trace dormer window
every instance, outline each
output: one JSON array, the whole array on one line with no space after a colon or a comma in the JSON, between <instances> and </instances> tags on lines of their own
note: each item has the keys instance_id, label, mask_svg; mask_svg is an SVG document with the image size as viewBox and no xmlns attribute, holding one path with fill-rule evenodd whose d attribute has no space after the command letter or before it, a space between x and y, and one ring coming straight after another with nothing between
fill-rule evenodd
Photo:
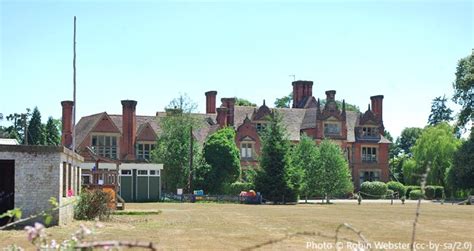
<instances>
[{"instance_id":1,"label":"dormer window","mask_svg":"<svg viewBox=\"0 0 474 251\"><path fill-rule=\"evenodd\" d=\"M324 125L324 135L327 136L339 136L341 133L341 127L340 123L336 122L325 122Z\"/></svg>"},{"instance_id":2,"label":"dormer window","mask_svg":"<svg viewBox=\"0 0 474 251\"><path fill-rule=\"evenodd\" d=\"M256 129L259 134L265 131L266 127L266 124L264 123L256 123Z\"/></svg>"},{"instance_id":3,"label":"dormer window","mask_svg":"<svg viewBox=\"0 0 474 251\"><path fill-rule=\"evenodd\" d=\"M117 138L116 136L104 135L93 135L92 138L91 146L94 151L97 155L113 159L117 159Z\"/></svg>"},{"instance_id":4,"label":"dormer window","mask_svg":"<svg viewBox=\"0 0 474 251\"><path fill-rule=\"evenodd\" d=\"M363 127L362 130L362 135L361 135L362 137L366 136L373 137L378 136L378 129L375 127Z\"/></svg>"},{"instance_id":5,"label":"dormer window","mask_svg":"<svg viewBox=\"0 0 474 251\"><path fill-rule=\"evenodd\" d=\"M138 142L137 145L137 151L136 155L137 159L145 160L149 160L151 157L151 153L154 149L155 147L155 143L147 142Z\"/></svg>"}]
</instances>

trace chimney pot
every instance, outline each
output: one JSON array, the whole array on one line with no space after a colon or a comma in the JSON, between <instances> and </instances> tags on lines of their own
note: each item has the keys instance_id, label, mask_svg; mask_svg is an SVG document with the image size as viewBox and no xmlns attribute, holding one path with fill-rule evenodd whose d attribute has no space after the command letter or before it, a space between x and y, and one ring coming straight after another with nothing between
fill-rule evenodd
<instances>
[{"instance_id":1,"label":"chimney pot","mask_svg":"<svg viewBox=\"0 0 474 251\"><path fill-rule=\"evenodd\" d=\"M206 113L209 114L215 114L216 112L216 101L217 91L209 91L205 93L206 99Z\"/></svg>"}]
</instances>

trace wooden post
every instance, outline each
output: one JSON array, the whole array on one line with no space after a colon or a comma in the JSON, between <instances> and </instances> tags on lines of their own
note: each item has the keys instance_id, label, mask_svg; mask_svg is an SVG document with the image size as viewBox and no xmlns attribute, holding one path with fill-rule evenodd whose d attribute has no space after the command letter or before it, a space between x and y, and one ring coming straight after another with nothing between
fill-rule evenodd
<instances>
[{"instance_id":1,"label":"wooden post","mask_svg":"<svg viewBox=\"0 0 474 251\"><path fill-rule=\"evenodd\" d=\"M192 181L193 173L192 175L193 169L193 141L192 126L190 126L190 146L189 163L189 172L188 183L188 187L190 194L193 194L192 187Z\"/></svg>"},{"instance_id":2,"label":"wooden post","mask_svg":"<svg viewBox=\"0 0 474 251\"><path fill-rule=\"evenodd\" d=\"M74 16L74 23L73 42L73 112L72 131L72 151L75 152L75 129L76 109L76 16Z\"/></svg>"}]
</instances>

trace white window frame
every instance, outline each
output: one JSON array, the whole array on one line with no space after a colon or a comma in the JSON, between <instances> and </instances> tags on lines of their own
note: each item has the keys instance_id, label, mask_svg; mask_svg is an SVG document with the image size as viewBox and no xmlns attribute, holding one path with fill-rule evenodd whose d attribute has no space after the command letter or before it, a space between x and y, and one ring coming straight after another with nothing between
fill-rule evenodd
<instances>
[{"instance_id":1,"label":"white window frame","mask_svg":"<svg viewBox=\"0 0 474 251\"><path fill-rule=\"evenodd\" d=\"M118 159L119 151L120 151L119 146L120 135L113 133L93 133L91 136L91 147L97 155L113 159ZM101 145L97 143L101 140L99 140L99 138L103 138L103 144ZM107 139L109 139L110 144L106 146ZM93 144L94 140L95 137L96 139L96 145ZM113 140L114 138L115 140L115 145L112 144Z\"/></svg>"},{"instance_id":2,"label":"white window frame","mask_svg":"<svg viewBox=\"0 0 474 251\"><path fill-rule=\"evenodd\" d=\"M342 132L342 126L341 122L335 121L324 121L323 124L323 132L324 136L340 136ZM339 128L338 133L328 133L326 132L326 128L329 128L328 125L335 125Z\"/></svg>"},{"instance_id":3,"label":"white window frame","mask_svg":"<svg viewBox=\"0 0 474 251\"><path fill-rule=\"evenodd\" d=\"M131 169L121 169L120 172L120 176L132 176L133 172ZM123 171L130 171L130 173L128 174L123 174Z\"/></svg>"},{"instance_id":4,"label":"white window frame","mask_svg":"<svg viewBox=\"0 0 474 251\"><path fill-rule=\"evenodd\" d=\"M150 141L138 141L136 145L136 158L139 159L149 160L151 157L151 153L154 149L156 146L156 142ZM149 149L148 148L147 154L145 150L145 149L147 145ZM142 146L142 148L140 151L140 146Z\"/></svg>"},{"instance_id":5,"label":"white window frame","mask_svg":"<svg viewBox=\"0 0 474 251\"><path fill-rule=\"evenodd\" d=\"M254 143L252 142L245 141L240 143L240 155L241 159L247 160L249 159L253 159L254 157L254 150L253 152L254 147Z\"/></svg>"},{"instance_id":6,"label":"white window frame","mask_svg":"<svg viewBox=\"0 0 474 251\"><path fill-rule=\"evenodd\" d=\"M361 146L361 161L364 163L378 163L379 151L379 147L377 146L368 146L370 145L364 146L365 145ZM370 156L370 158L364 157L364 147L366 150L365 156ZM371 149L371 152L369 155L368 150L369 149ZM375 149L375 154L373 153L372 152L373 149ZM375 159L374 157L375 155Z\"/></svg>"},{"instance_id":7,"label":"white window frame","mask_svg":"<svg viewBox=\"0 0 474 251\"><path fill-rule=\"evenodd\" d=\"M138 169L137 172L137 176L149 176L149 170L147 169ZM140 172L147 172L144 174L140 174Z\"/></svg>"},{"instance_id":8,"label":"white window frame","mask_svg":"<svg viewBox=\"0 0 474 251\"><path fill-rule=\"evenodd\" d=\"M372 126L366 126L362 127L362 135L360 136L364 137L365 136L370 137L374 137L378 136L378 131L376 134L377 128L378 127Z\"/></svg>"},{"instance_id":9,"label":"white window frame","mask_svg":"<svg viewBox=\"0 0 474 251\"><path fill-rule=\"evenodd\" d=\"M160 176L160 170L150 169L149 172L149 176ZM151 171L155 171L155 174L151 174Z\"/></svg>"}]
</instances>

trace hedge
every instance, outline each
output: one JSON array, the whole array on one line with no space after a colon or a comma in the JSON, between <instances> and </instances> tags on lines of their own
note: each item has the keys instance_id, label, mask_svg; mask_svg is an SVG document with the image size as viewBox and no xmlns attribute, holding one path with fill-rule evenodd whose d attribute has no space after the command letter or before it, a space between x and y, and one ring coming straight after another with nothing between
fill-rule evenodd
<instances>
[{"instance_id":1,"label":"hedge","mask_svg":"<svg viewBox=\"0 0 474 251\"><path fill-rule=\"evenodd\" d=\"M411 186L406 186L406 198L409 198L409 195L412 190L421 190L421 187L419 186L415 186L409 185Z\"/></svg>"},{"instance_id":2,"label":"hedge","mask_svg":"<svg viewBox=\"0 0 474 251\"><path fill-rule=\"evenodd\" d=\"M228 195L239 195L241 191L248 191L252 189L255 189L254 185L252 183L244 182L235 182L231 184L225 189L225 193Z\"/></svg>"},{"instance_id":3,"label":"hedge","mask_svg":"<svg viewBox=\"0 0 474 251\"><path fill-rule=\"evenodd\" d=\"M445 198L445 196L444 187L442 186L434 186L435 190L435 199L441 199Z\"/></svg>"},{"instance_id":4,"label":"hedge","mask_svg":"<svg viewBox=\"0 0 474 251\"><path fill-rule=\"evenodd\" d=\"M409 198L412 200L424 199L424 196L421 190L411 190L409 194Z\"/></svg>"},{"instance_id":5,"label":"hedge","mask_svg":"<svg viewBox=\"0 0 474 251\"><path fill-rule=\"evenodd\" d=\"M435 187L433 186L426 186L425 189L425 195L427 199L432 200L435 198Z\"/></svg>"},{"instance_id":6,"label":"hedge","mask_svg":"<svg viewBox=\"0 0 474 251\"><path fill-rule=\"evenodd\" d=\"M361 186L360 190L362 198L373 199L379 199L384 198L384 197L387 193L388 188L386 184L382 182L377 181L371 182L366 181L361 184Z\"/></svg>"},{"instance_id":7,"label":"hedge","mask_svg":"<svg viewBox=\"0 0 474 251\"><path fill-rule=\"evenodd\" d=\"M390 189L387 189L387 191L385 195L385 198L388 199L395 198L395 191Z\"/></svg>"},{"instance_id":8,"label":"hedge","mask_svg":"<svg viewBox=\"0 0 474 251\"><path fill-rule=\"evenodd\" d=\"M397 193L399 198L400 198L406 195L406 191L407 189L402 183L394 181L391 181L387 183L387 185L388 189L392 190Z\"/></svg>"}]
</instances>

